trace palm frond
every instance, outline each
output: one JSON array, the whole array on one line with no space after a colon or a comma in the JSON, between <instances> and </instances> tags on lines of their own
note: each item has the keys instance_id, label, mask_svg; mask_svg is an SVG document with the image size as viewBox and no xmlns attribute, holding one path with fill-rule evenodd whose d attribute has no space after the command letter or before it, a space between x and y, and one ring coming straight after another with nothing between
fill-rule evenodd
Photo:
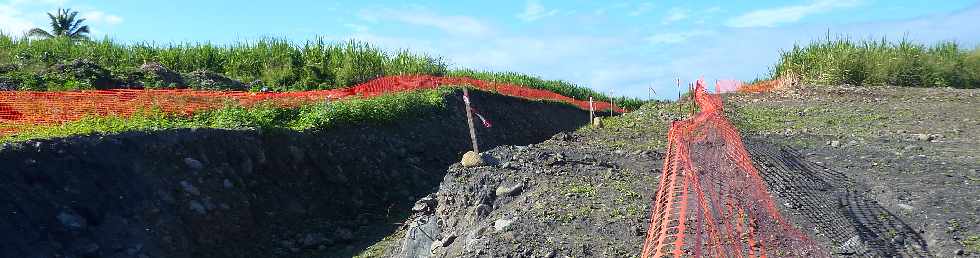
<instances>
[{"instance_id":1,"label":"palm frond","mask_svg":"<svg viewBox=\"0 0 980 258\"><path fill-rule=\"evenodd\" d=\"M50 38L55 37L52 34L42 29L38 28L34 28L30 30L25 34L29 37L48 38Z\"/></svg>"}]
</instances>

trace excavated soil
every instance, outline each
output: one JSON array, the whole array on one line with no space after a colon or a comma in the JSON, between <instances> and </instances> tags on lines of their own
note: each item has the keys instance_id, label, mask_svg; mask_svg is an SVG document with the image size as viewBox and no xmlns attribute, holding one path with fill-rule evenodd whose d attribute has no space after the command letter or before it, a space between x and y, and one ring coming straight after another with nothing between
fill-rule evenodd
<instances>
[{"instance_id":1,"label":"excavated soil","mask_svg":"<svg viewBox=\"0 0 980 258\"><path fill-rule=\"evenodd\" d=\"M0 150L0 257L348 257L361 252L393 231L417 199L435 190L446 171L471 145L459 93L446 96L446 107L384 124L363 124L312 132L239 130L192 129L85 136L7 144ZM572 130L587 122L587 113L568 105L524 100L475 91L470 98L493 123L493 128L477 128L482 147L488 148L508 144L518 145L539 142L561 131Z\"/></svg>"},{"instance_id":2,"label":"excavated soil","mask_svg":"<svg viewBox=\"0 0 980 258\"><path fill-rule=\"evenodd\" d=\"M726 95L726 110L730 119L740 128L746 146L784 216L835 257L980 257L980 176L977 171L980 166L980 116L977 90L899 88L892 87L870 88L837 86L800 88L778 93ZM650 205L661 173L663 144L669 122L683 117L688 107L655 103L627 115L605 120L605 128L585 128L572 133L562 133L543 143L521 146L503 146L488 151L489 165L468 169L457 164L450 167L437 192L417 202L412 216L391 240L376 244L392 257L638 257L649 219Z\"/></svg>"}]
</instances>

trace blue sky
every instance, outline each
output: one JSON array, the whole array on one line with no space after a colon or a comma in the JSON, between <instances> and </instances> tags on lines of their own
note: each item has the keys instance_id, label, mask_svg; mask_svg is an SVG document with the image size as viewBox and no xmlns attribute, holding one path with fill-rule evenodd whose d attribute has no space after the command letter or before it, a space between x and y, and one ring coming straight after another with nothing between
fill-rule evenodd
<instances>
[{"instance_id":1,"label":"blue sky","mask_svg":"<svg viewBox=\"0 0 980 258\"><path fill-rule=\"evenodd\" d=\"M406 49L445 57L453 66L498 71L514 71L573 82L617 95L647 97L651 85L661 99L677 95L674 78L690 81L697 78L750 80L766 74L782 49L824 37L827 33L848 35L853 38L905 38L925 43L952 39L968 47L980 45L980 0L914 1L852 0L752 1L483 1L277 1L250 3L235 1L164 1L0 0L0 30L10 34L18 34L34 26L46 26L46 12L58 7L69 7L83 12L97 38L106 35L124 42L148 41L163 44L171 42L201 42L226 43L266 36L284 37L299 42L318 36L337 41L353 38L374 43L385 49Z\"/></svg>"}]
</instances>

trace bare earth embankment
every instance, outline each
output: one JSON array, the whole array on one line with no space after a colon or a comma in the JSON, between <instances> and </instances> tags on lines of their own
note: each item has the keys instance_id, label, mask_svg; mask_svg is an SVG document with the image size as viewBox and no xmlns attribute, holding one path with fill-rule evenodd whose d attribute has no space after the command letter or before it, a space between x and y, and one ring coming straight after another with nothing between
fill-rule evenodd
<instances>
[{"instance_id":1,"label":"bare earth embankment","mask_svg":"<svg viewBox=\"0 0 980 258\"><path fill-rule=\"evenodd\" d=\"M980 147L979 90L831 86L798 88L776 93L725 95L726 113L742 132L745 144L783 214L835 256L910 257L980 256L980 215ZM543 143L525 146L504 146L488 151L492 165L475 168L451 166L437 193L415 205L417 211L400 232L374 247L387 247L388 256L491 257L617 257L638 255L649 218L651 198L657 188L667 127L671 120L681 118L689 109L675 105L651 104L639 110L607 121L604 128L585 128L572 133L558 135Z\"/></svg>"}]
</instances>

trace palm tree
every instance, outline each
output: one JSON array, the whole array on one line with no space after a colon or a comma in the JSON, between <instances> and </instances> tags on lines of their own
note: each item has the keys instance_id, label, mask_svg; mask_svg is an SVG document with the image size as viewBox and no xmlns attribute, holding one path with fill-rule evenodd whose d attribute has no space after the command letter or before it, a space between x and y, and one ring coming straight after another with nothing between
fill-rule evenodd
<instances>
[{"instance_id":1,"label":"palm tree","mask_svg":"<svg viewBox=\"0 0 980 258\"><path fill-rule=\"evenodd\" d=\"M57 14L47 13L51 22L51 31L49 32L39 28L34 28L27 32L28 37L50 38L59 37L65 37L74 40L84 40L88 39L86 34L90 32L88 26L81 23L86 20L83 18L76 19L78 12L70 9L63 9L59 8Z\"/></svg>"}]
</instances>

